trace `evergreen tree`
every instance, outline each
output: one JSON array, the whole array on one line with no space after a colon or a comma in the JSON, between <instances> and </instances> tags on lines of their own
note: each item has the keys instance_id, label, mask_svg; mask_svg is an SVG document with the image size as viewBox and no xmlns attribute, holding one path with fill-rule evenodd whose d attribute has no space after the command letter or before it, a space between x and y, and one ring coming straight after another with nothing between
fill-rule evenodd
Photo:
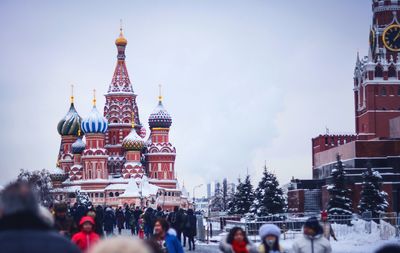
<instances>
[{"instance_id":1,"label":"evergreen tree","mask_svg":"<svg viewBox=\"0 0 400 253\"><path fill-rule=\"evenodd\" d=\"M210 207L211 211L223 211L224 207L222 190L221 189L220 183L218 181L215 186L215 190L213 198L212 198Z\"/></svg>"},{"instance_id":2,"label":"evergreen tree","mask_svg":"<svg viewBox=\"0 0 400 253\"><path fill-rule=\"evenodd\" d=\"M273 214L282 213L286 210L286 202L283 193L282 189L279 187L279 183L275 175L267 170L267 167L265 166L262 179L259 183L257 188L255 191L255 200L252 206L252 212L258 216L265 216Z\"/></svg>"},{"instance_id":3,"label":"evergreen tree","mask_svg":"<svg viewBox=\"0 0 400 253\"><path fill-rule=\"evenodd\" d=\"M372 216L375 218L379 217L379 214L386 211L388 207L388 203L386 199L388 194L380 189L382 178L379 172L371 168L371 164L369 163L366 170L363 174L363 183L362 187L361 196L358 207L360 213L368 211L372 212Z\"/></svg>"},{"instance_id":4,"label":"evergreen tree","mask_svg":"<svg viewBox=\"0 0 400 253\"><path fill-rule=\"evenodd\" d=\"M222 206L223 211L227 211L228 207L228 202L229 198L228 191L228 186L227 179L225 178L223 179L222 190Z\"/></svg>"},{"instance_id":5,"label":"evergreen tree","mask_svg":"<svg viewBox=\"0 0 400 253\"><path fill-rule=\"evenodd\" d=\"M344 166L342 162L339 153L336 158L337 158L337 162L334 168L331 173L332 180L332 184L327 187L330 197L327 208L329 215L351 215L352 213L351 201L349 197L350 192L346 187Z\"/></svg>"},{"instance_id":6,"label":"evergreen tree","mask_svg":"<svg viewBox=\"0 0 400 253\"><path fill-rule=\"evenodd\" d=\"M254 196L253 187L250 181L250 177L251 176L247 175L243 183L239 178L237 189L232 201L229 209L229 213L234 214L238 214L243 215L249 212L252 204L254 200Z\"/></svg>"}]
</instances>

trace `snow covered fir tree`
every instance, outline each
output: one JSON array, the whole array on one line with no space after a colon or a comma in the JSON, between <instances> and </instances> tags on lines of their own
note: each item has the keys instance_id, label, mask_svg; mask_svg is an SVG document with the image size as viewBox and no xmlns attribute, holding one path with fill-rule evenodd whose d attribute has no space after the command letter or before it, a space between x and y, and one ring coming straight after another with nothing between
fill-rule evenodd
<instances>
[{"instance_id":1,"label":"snow covered fir tree","mask_svg":"<svg viewBox=\"0 0 400 253\"><path fill-rule=\"evenodd\" d=\"M250 176L248 174L243 182L239 179L238 181L238 185L235 193L232 199L228 204L229 208L229 213L232 214L236 214L243 215L249 213L254 200L254 196L253 187L250 180Z\"/></svg>"},{"instance_id":2,"label":"snow covered fir tree","mask_svg":"<svg viewBox=\"0 0 400 253\"><path fill-rule=\"evenodd\" d=\"M382 178L379 172L371 168L371 164L369 164L366 170L363 174L363 181L360 201L358 207L358 209L361 214L365 212L372 212L372 217L376 218L380 216L378 215L386 211L389 205L387 201L387 193L380 190L381 186Z\"/></svg>"},{"instance_id":3,"label":"snow covered fir tree","mask_svg":"<svg viewBox=\"0 0 400 253\"><path fill-rule=\"evenodd\" d=\"M346 187L346 183L344 167L339 154L336 157L337 162L334 169L332 170L331 175L332 184L328 185L327 188L330 196L327 209L330 215L352 215L352 205L351 200L349 197L349 191Z\"/></svg>"},{"instance_id":4,"label":"snow covered fir tree","mask_svg":"<svg viewBox=\"0 0 400 253\"><path fill-rule=\"evenodd\" d=\"M263 176L257 187L255 191L254 197L255 199L251 209L253 213L259 216L265 216L273 214L282 213L286 210L286 201L282 190L279 186L279 183L275 175L269 171L265 165L263 173Z\"/></svg>"}]
</instances>

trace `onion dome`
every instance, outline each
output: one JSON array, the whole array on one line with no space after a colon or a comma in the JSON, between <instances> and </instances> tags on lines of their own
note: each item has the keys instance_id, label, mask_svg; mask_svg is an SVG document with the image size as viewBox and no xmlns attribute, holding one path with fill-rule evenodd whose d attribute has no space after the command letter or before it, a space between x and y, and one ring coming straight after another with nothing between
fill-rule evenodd
<instances>
[{"instance_id":1,"label":"onion dome","mask_svg":"<svg viewBox=\"0 0 400 253\"><path fill-rule=\"evenodd\" d=\"M107 121L99 112L96 107L96 99L94 95L93 103L93 107L88 117L83 120L81 124L81 128L85 134L88 133L104 133L107 131L108 125Z\"/></svg>"},{"instance_id":2,"label":"onion dome","mask_svg":"<svg viewBox=\"0 0 400 253\"><path fill-rule=\"evenodd\" d=\"M162 103L162 99L160 98L157 106L151 114L149 118L149 124L150 128L168 128L170 127L172 123L172 119L169 113L167 112Z\"/></svg>"},{"instance_id":3,"label":"onion dome","mask_svg":"<svg viewBox=\"0 0 400 253\"><path fill-rule=\"evenodd\" d=\"M77 136L79 127L81 123L81 118L74 107L73 96L71 96L71 104L68 112L63 119L60 120L57 126L58 133L62 136L70 135L74 135Z\"/></svg>"},{"instance_id":4,"label":"onion dome","mask_svg":"<svg viewBox=\"0 0 400 253\"><path fill-rule=\"evenodd\" d=\"M61 168L57 167L49 170L51 180L54 181L63 181L67 179L68 178L68 174L64 172Z\"/></svg>"},{"instance_id":5,"label":"onion dome","mask_svg":"<svg viewBox=\"0 0 400 253\"><path fill-rule=\"evenodd\" d=\"M120 34L118 38L116 39L115 44L118 46L125 46L127 45L127 41L123 34L122 30L122 26L120 29Z\"/></svg>"},{"instance_id":6,"label":"onion dome","mask_svg":"<svg viewBox=\"0 0 400 253\"><path fill-rule=\"evenodd\" d=\"M132 128L130 133L123 139L122 144L123 148L128 151L138 151L142 150L145 144L142 138L138 135L134 126L134 121L132 117Z\"/></svg>"},{"instance_id":7,"label":"onion dome","mask_svg":"<svg viewBox=\"0 0 400 253\"><path fill-rule=\"evenodd\" d=\"M84 151L85 147L85 143L83 141L81 137L79 137L72 145L72 153L75 154L80 154Z\"/></svg>"}]
</instances>

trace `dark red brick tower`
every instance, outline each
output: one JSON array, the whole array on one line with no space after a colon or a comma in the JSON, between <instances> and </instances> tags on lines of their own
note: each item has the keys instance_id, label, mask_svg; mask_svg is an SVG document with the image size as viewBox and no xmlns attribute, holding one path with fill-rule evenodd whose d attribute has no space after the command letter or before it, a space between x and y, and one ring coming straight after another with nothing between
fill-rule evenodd
<instances>
[{"instance_id":1,"label":"dark red brick tower","mask_svg":"<svg viewBox=\"0 0 400 253\"><path fill-rule=\"evenodd\" d=\"M372 4L373 15L370 36L370 44L368 56L361 59L357 56L354 80L355 118L355 130L360 139L370 139L378 137L385 138L389 137L389 120L400 115L400 63L399 59L400 45L400 24L398 18L400 18L400 3L396 1L384 0L374 0Z\"/></svg>"}]
</instances>

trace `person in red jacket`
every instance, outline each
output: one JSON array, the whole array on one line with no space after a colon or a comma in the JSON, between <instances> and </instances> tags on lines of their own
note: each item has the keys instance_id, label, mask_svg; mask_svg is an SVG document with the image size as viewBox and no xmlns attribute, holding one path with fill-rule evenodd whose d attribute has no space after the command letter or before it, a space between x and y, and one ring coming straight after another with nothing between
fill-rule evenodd
<instances>
[{"instance_id":1,"label":"person in red jacket","mask_svg":"<svg viewBox=\"0 0 400 253\"><path fill-rule=\"evenodd\" d=\"M93 230L95 223L92 217L88 216L83 216L79 224L81 231L75 234L72 238L72 242L75 243L82 252L87 252L88 249L99 240L99 237Z\"/></svg>"}]
</instances>

